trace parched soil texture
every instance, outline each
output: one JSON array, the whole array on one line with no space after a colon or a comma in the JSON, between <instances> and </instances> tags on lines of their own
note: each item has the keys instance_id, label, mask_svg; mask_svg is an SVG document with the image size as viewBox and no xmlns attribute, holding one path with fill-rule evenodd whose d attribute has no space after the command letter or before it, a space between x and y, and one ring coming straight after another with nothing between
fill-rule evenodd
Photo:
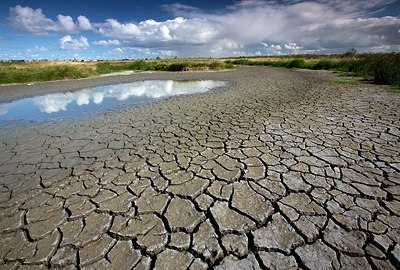
<instances>
[{"instance_id":1,"label":"parched soil texture","mask_svg":"<svg viewBox=\"0 0 400 270\"><path fill-rule=\"evenodd\" d=\"M383 86L369 84L351 85L331 83L336 78L329 72L286 70L262 67L249 67L227 72L155 74L131 75L124 80L157 79L206 79L227 80L226 86L204 94L179 96L155 103L117 108L75 120L40 122L3 122L0 130L0 269L210 269L399 269L400 247L400 95L387 92ZM61 84L74 87L91 81L47 83L48 88Z\"/></svg>"}]
</instances>

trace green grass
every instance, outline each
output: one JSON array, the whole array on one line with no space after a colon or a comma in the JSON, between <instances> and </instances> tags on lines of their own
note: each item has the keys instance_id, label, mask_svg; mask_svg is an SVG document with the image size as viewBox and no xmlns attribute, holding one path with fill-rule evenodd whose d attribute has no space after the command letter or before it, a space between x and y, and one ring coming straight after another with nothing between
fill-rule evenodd
<instances>
[{"instance_id":1,"label":"green grass","mask_svg":"<svg viewBox=\"0 0 400 270\"><path fill-rule=\"evenodd\" d=\"M391 90L387 91L390 92L400 94L400 89L393 89Z\"/></svg>"},{"instance_id":2,"label":"green grass","mask_svg":"<svg viewBox=\"0 0 400 270\"><path fill-rule=\"evenodd\" d=\"M338 75L340 77L358 77L358 75L352 72L346 72L338 71L334 71L334 73Z\"/></svg>"},{"instance_id":3,"label":"green grass","mask_svg":"<svg viewBox=\"0 0 400 270\"><path fill-rule=\"evenodd\" d=\"M197 60L199 61L181 60L159 60L155 61L151 60L138 60L136 61L117 61L101 62L96 64L96 71L100 74L104 74L114 72L133 70L134 71L173 71L178 72L188 70L218 70L222 69L229 68L229 65L221 61L205 61Z\"/></svg>"},{"instance_id":4,"label":"green grass","mask_svg":"<svg viewBox=\"0 0 400 270\"><path fill-rule=\"evenodd\" d=\"M372 80L377 83L391 85L398 87L400 86L400 53L386 53L382 54L360 54L348 56L349 55L309 55L287 56L265 58L240 58L227 60L228 63L235 65L266 66L294 68L302 68L320 70L330 70L338 72L342 74L361 77L367 80Z\"/></svg>"},{"instance_id":5,"label":"green grass","mask_svg":"<svg viewBox=\"0 0 400 270\"><path fill-rule=\"evenodd\" d=\"M337 84L353 85L360 85L363 83L359 81L347 80L333 80L332 83Z\"/></svg>"},{"instance_id":6,"label":"green grass","mask_svg":"<svg viewBox=\"0 0 400 270\"><path fill-rule=\"evenodd\" d=\"M45 62L23 63L18 63L0 62L0 84L21 83L56 80L85 78L92 76L124 71L176 71L178 72L188 70L221 70L227 68L232 68L232 64L227 64L220 60L198 59L169 59L165 60L149 60L117 61L87 62Z\"/></svg>"},{"instance_id":7,"label":"green grass","mask_svg":"<svg viewBox=\"0 0 400 270\"><path fill-rule=\"evenodd\" d=\"M0 83L19 83L41 81L57 80L68 79L75 79L88 77L94 75L95 73L89 69L84 69L74 66L66 65L54 65L43 67L25 66L27 67L18 67L10 65L6 65L9 63L0 63Z\"/></svg>"},{"instance_id":8,"label":"green grass","mask_svg":"<svg viewBox=\"0 0 400 270\"><path fill-rule=\"evenodd\" d=\"M82 78L115 72L128 71L172 71L179 72L188 70L192 71L205 70L217 70L230 69L239 65L262 66L268 66L288 68L293 70L300 69L330 70L336 72L341 76L354 76L361 77L367 80L372 80L379 84L386 84L400 88L400 53L386 53L384 54L354 54L350 55L346 54L336 55L298 55L266 57L267 56L253 57L224 58L220 59L196 58L153 60L134 60L112 61L90 62L52 62L30 63L14 63L0 62L0 84L9 83L23 83L27 82Z\"/></svg>"}]
</instances>

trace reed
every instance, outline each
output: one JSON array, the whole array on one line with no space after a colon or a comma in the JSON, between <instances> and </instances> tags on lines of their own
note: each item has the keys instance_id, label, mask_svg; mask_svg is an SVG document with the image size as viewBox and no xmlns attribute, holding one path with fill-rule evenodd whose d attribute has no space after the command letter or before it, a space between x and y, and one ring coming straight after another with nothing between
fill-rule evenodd
<instances>
[{"instance_id":1,"label":"reed","mask_svg":"<svg viewBox=\"0 0 400 270\"><path fill-rule=\"evenodd\" d=\"M332 70L350 76L359 76L365 79L374 81L379 84L386 84L400 87L400 53L387 53L383 54L364 54L310 55L297 55L249 57L213 59L211 58L187 58L173 59L141 60L105 61L95 62L67 62L57 61L29 63L25 62L21 63L0 62L0 83L22 83L40 81L83 78L93 76L115 72L126 71L178 71L215 70L229 69L235 66L249 65L252 66L268 66L288 68L302 68L320 70Z\"/></svg>"},{"instance_id":2,"label":"reed","mask_svg":"<svg viewBox=\"0 0 400 270\"><path fill-rule=\"evenodd\" d=\"M372 80L379 84L384 84L396 86L400 86L400 53L387 53L383 54L364 54L347 56L343 55L331 55L327 56L319 55L305 55L295 56L254 58L232 59L226 60L226 62L235 65L266 66L293 68L302 68L320 70L334 70L350 76L360 76L367 80Z\"/></svg>"}]
</instances>

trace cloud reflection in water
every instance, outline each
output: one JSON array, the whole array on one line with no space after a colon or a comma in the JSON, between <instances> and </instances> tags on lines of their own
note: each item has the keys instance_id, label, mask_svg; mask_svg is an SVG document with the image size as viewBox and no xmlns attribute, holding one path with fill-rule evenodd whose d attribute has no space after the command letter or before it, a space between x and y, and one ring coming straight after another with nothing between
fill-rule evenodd
<instances>
[{"instance_id":1,"label":"cloud reflection in water","mask_svg":"<svg viewBox=\"0 0 400 270\"><path fill-rule=\"evenodd\" d=\"M222 81L203 80L201 81L183 81L161 80L148 80L122 84L112 85L80 90L73 92L52 94L25 99L11 103L5 104L0 104L0 119L9 112L12 108L16 110L28 110L28 106L34 106L30 110L35 110L39 109L40 113L51 114L65 112L68 117L77 106L80 111L84 107L91 107L90 111L96 110L100 108L105 108L121 104L131 104L163 98L175 95L189 94L206 92L212 88L222 86L226 83ZM26 119L26 117L13 116L16 118L21 118Z\"/></svg>"}]
</instances>

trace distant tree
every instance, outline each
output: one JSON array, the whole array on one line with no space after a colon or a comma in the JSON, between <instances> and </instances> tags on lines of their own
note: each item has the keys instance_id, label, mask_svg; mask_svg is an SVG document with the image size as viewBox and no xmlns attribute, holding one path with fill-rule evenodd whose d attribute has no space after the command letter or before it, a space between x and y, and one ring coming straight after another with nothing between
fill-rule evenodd
<instances>
[{"instance_id":1,"label":"distant tree","mask_svg":"<svg viewBox=\"0 0 400 270\"><path fill-rule=\"evenodd\" d=\"M161 59L158 55L156 58L156 60L160 60Z\"/></svg>"},{"instance_id":2,"label":"distant tree","mask_svg":"<svg viewBox=\"0 0 400 270\"><path fill-rule=\"evenodd\" d=\"M344 52L344 56L353 56L357 54L357 50L354 48L349 48L346 52L345 54Z\"/></svg>"}]
</instances>

